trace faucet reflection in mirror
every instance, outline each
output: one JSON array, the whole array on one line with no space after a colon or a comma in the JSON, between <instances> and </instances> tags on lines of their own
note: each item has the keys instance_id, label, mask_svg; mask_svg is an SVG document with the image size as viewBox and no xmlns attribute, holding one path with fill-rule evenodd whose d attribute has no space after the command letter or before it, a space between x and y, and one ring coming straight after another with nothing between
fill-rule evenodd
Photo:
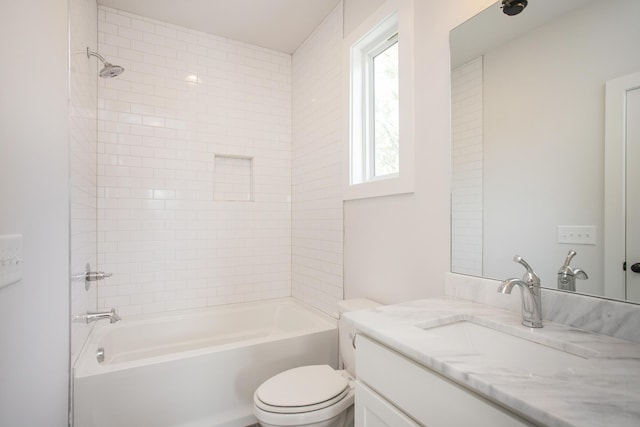
<instances>
[{"instance_id":1,"label":"faucet reflection in mirror","mask_svg":"<svg viewBox=\"0 0 640 427\"><path fill-rule=\"evenodd\" d=\"M521 279L511 278L504 281L499 285L497 291L504 294L510 294L514 286L518 285L521 289L522 303L522 325L532 328L543 328L542 319L541 298L540 279L527 262L520 255L515 255L513 260L521 265L527 270Z\"/></svg>"},{"instance_id":2,"label":"faucet reflection in mirror","mask_svg":"<svg viewBox=\"0 0 640 427\"><path fill-rule=\"evenodd\" d=\"M588 276L586 272L579 268L573 269L570 265L571 260L576 254L575 250L570 250L567 256L563 265L559 270L558 273L557 285L558 289L570 291L576 291L576 279L587 280Z\"/></svg>"}]
</instances>

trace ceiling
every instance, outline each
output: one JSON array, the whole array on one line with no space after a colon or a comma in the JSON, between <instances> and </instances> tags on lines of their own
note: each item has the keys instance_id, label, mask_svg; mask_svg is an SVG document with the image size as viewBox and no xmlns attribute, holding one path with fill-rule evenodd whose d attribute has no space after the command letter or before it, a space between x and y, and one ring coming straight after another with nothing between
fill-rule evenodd
<instances>
[{"instance_id":1,"label":"ceiling","mask_svg":"<svg viewBox=\"0 0 640 427\"><path fill-rule=\"evenodd\" d=\"M335 7L341 0L98 0L98 4L140 15L161 21L260 46L286 53L293 53L297 48Z\"/></svg>"}]
</instances>

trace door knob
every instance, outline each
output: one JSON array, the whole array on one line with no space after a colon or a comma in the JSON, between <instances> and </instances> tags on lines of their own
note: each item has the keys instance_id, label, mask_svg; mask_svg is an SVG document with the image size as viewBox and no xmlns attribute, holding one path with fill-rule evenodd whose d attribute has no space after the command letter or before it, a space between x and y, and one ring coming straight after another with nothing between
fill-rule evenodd
<instances>
[{"instance_id":1,"label":"door knob","mask_svg":"<svg viewBox=\"0 0 640 427\"><path fill-rule=\"evenodd\" d=\"M640 273L640 263L636 263L631 266L631 271L635 273Z\"/></svg>"}]
</instances>

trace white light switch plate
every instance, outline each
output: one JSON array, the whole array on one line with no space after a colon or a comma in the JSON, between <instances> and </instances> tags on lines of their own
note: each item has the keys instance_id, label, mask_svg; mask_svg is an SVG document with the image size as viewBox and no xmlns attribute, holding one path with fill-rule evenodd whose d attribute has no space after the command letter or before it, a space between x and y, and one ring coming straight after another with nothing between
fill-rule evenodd
<instances>
[{"instance_id":1,"label":"white light switch plate","mask_svg":"<svg viewBox=\"0 0 640 427\"><path fill-rule=\"evenodd\" d=\"M0 236L0 288L7 286L20 281L22 278L22 235L15 234L17 235L4 235Z\"/></svg>"},{"instance_id":2,"label":"white light switch plate","mask_svg":"<svg viewBox=\"0 0 640 427\"><path fill-rule=\"evenodd\" d=\"M596 245L596 226L582 226L564 225L562 226L558 226L558 243L585 245Z\"/></svg>"}]
</instances>

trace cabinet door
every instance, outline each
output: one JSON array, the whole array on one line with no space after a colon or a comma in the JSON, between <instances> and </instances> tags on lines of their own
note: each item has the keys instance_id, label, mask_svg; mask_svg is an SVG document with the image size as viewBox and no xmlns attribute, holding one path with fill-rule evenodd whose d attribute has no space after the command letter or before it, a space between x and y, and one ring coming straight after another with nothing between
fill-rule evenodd
<instances>
[{"instance_id":1,"label":"cabinet door","mask_svg":"<svg viewBox=\"0 0 640 427\"><path fill-rule=\"evenodd\" d=\"M391 349L363 335L358 335L356 355L356 372L358 381L401 410L422 425L433 427L530 427L535 425L506 409L476 394L433 371L405 357Z\"/></svg>"},{"instance_id":2,"label":"cabinet door","mask_svg":"<svg viewBox=\"0 0 640 427\"><path fill-rule=\"evenodd\" d=\"M412 420L390 403L385 400L367 387L357 382L356 385L355 408L355 427L419 427L419 425Z\"/></svg>"}]
</instances>

